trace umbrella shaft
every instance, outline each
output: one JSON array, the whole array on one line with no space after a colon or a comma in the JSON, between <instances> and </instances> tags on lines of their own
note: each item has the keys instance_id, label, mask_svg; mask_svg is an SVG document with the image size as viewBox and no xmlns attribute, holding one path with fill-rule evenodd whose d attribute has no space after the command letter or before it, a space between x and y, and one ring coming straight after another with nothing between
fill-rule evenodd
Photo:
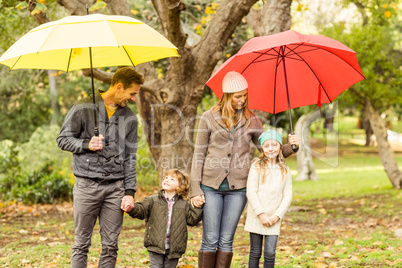
<instances>
[{"instance_id":1,"label":"umbrella shaft","mask_svg":"<svg viewBox=\"0 0 402 268\"><path fill-rule=\"evenodd\" d=\"M284 46L281 46L280 51L282 59L284 72L285 83L287 96L288 107L290 122L290 126L291 132L293 135L293 127L291 113L290 100L288 88L287 76L285 62Z\"/></svg>"},{"instance_id":2,"label":"umbrella shaft","mask_svg":"<svg viewBox=\"0 0 402 268\"><path fill-rule=\"evenodd\" d=\"M90 65L91 74L92 92L92 96L94 108L94 124L95 122L94 132L95 136L99 136L99 131L97 121L96 110L95 95L94 84L94 80L92 58L92 51L91 47L89 47Z\"/></svg>"}]
</instances>

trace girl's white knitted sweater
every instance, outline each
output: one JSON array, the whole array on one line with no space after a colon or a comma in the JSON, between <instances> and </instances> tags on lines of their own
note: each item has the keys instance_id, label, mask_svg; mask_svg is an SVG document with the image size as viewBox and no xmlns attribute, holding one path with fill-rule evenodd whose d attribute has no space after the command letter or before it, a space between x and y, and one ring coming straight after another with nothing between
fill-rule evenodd
<instances>
[{"instance_id":1,"label":"girl's white knitted sweater","mask_svg":"<svg viewBox=\"0 0 402 268\"><path fill-rule=\"evenodd\" d=\"M280 230L281 220L292 202L292 181L290 169L287 166L287 173L285 174L283 180L279 165L269 165L265 173L265 181L263 184L258 171L259 167L253 162L250 169L247 182L247 194L248 202L246 223L244 229L247 231L263 235L280 235ZM262 225L258 215L264 212L270 216L273 215L277 215L280 219L278 222L270 227L266 227Z\"/></svg>"}]
</instances>

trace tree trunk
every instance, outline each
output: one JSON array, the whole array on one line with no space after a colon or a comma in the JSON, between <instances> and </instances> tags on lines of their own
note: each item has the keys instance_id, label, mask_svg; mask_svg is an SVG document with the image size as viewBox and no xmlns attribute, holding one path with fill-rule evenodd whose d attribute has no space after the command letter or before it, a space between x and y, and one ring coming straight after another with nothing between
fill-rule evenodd
<instances>
[{"instance_id":1,"label":"tree trunk","mask_svg":"<svg viewBox=\"0 0 402 268\"><path fill-rule=\"evenodd\" d=\"M251 9L249 14L247 17L247 21L248 25L252 28L254 32L254 36L262 36L269 35L285 31L290 29L291 25L291 20L290 7L293 0L267 0L264 4L262 9L258 10L254 9Z\"/></svg>"},{"instance_id":2,"label":"tree trunk","mask_svg":"<svg viewBox=\"0 0 402 268\"><path fill-rule=\"evenodd\" d=\"M395 159L394 154L387 139L387 130L384 122L374 109L370 101L367 98L365 112L368 118L377 140L379 155L385 170L392 184L395 189L401 189L402 185L402 172L399 170L398 165Z\"/></svg>"},{"instance_id":3,"label":"tree trunk","mask_svg":"<svg viewBox=\"0 0 402 268\"><path fill-rule=\"evenodd\" d=\"M365 142L365 146L370 146L374 144L372 144L372 140L371 138L374 133L371 127L369 120L365 114L367 113L364 113L360 116L359 121L360 119L360 124L359 128L365 130L366 141Z\"/></svg>"},{"instance_id":4,"label":"tree trunk","mask_svg":"<svg viewBox=\"0 0 402 268\"><path fill-rule=\"evenodd\" d=\"M294 180L299 181L311 180L316 181L318 180L318 176L315 170L311 153L311 148L309 134L310 136L310 125L317 120L316 119L320 117L320 112L314 112L307 115L302 115L299 119L296 124L296 133L300 139L299 151L296 155L298 164L298 177Z\"/></svg>"},{"instance_id":5,"label":"tree trunk","mask_svg":"<svg viewBox=\"0 0 402 268\"><path fill-rule=\"evenodd\" d=\"M179 50L182 58L169 58L169 68L162 78L158 79L152 63L141 64L135 68L144 76L146 82L141 88L137 101L137 105L152 156L161 178L165 170L176 167L180 168L189 173L193 154L193 136L197 117L197 107L201 100L204 90L204 85L213 71L216 65L221 59L228 40L242 20L248 13L250 9L257 0L228 0L220 3L220 7L206 28L200 41L194 47L186 44L187 35L183 31L180 18L180 14L186 7L183 2L175 0L153 0L152 2L157 12L164 36L168 38ZM58 0L59 4L64 6L73 14L82 14L86 0ZM107 6L113 15L128 15L129 9L120 7L122 0L107 0ZM290 0L280 2L291 2Z\"/></svg>"},{"instance_id":6,"label":"tree trunk","mask_svg":"<svg viewBox=\"0 0 402 268\"><path fill-rule=\"evenodd\" d=\"M50 91L50 98L51 102L52 114L51 123L54 124L58 124L60 119L60 106L58 100L57 81L57 71L53 70L48 70L48 74Z\"/></svg>"},{"instance_id":7,"label":"tree trunk","mask_svg":"<svg viewBox=\"0 0 402 268\"><path fill-rule=\"evenodd\" d=\"M330 116L325 116L323 127L323 128L328 130L328 132L334 132L334 130L333 126L334 122L335 114L338 108L338 103L336 102L333 103L325 106L324 111L325 109L325 115L330 114Z\"/></svg>"}]
</instances>

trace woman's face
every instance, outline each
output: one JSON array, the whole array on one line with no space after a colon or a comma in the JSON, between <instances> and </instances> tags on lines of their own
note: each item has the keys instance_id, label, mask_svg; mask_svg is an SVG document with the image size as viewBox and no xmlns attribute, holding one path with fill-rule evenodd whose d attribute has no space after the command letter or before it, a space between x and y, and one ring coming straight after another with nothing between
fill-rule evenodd
<instances>
[{"instance_id":1,"label":"woman's face","mask_svg":"<svg viewBox=\"0 0 402 268\"><path fill-rule=\"evenodd\" d=\"M247 97L248 89L247 88L243 90L235 93L233 94L231 102L234 109L236 110L241 109L243 108L245 103L247 99Z\"/></svg>"}]
</instances>

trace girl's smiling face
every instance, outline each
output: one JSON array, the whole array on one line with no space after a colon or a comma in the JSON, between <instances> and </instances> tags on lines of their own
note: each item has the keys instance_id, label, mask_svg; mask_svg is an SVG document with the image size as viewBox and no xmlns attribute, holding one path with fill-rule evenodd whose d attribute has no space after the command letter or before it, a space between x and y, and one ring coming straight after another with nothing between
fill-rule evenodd
<instances>
[{"instance_id":1,"label":"girl's smiling face","mask_svg":"<svg viewBox=\"0 0 402 268\"><path fill-rule=\"evenodd\" d=\"M268 140L264 142L262 147L264 155L271 161L269 162L276 160L277 156L279 155L280 149L280 143L276 140L275 140L271 139L273 140Z\"/></svg>"}]
</instances>

